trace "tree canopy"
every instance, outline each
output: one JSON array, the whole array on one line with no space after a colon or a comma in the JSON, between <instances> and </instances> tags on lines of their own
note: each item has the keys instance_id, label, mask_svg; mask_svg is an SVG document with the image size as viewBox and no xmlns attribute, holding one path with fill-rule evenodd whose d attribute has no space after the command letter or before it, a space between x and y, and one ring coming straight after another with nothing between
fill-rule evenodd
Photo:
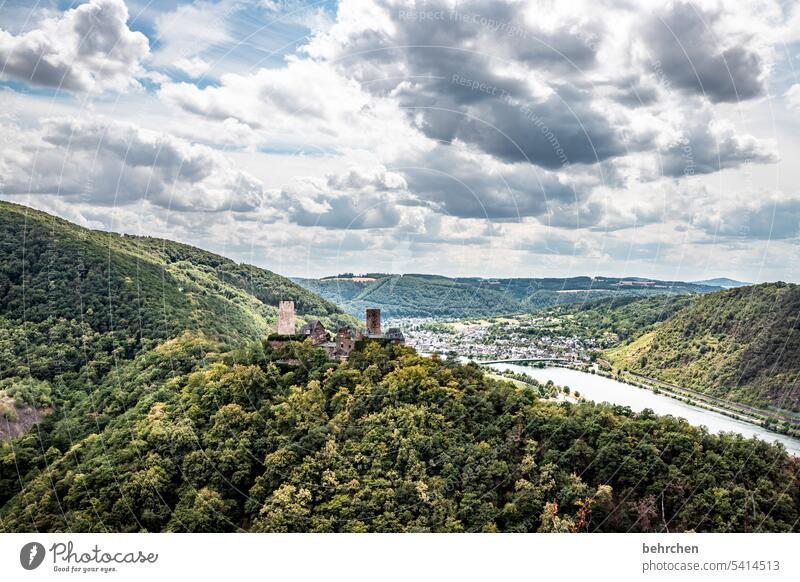
<instances>
[{"instance_id":1,"label":"tree canopy","mask_svg":"<svg viewBox=\"0 0 800 582\"><path fill-rule=\"evenodd\" d=\"M188 333L125 364L76 404L70 419L46 420L36 430L1 449L2 490L9 499L0 513L0 526L7 531L386 531L797 531L800 512L799 464L779 446L735 435L712 435L675 418L608 405L558 403L542 399L530 387L487 377L479 367L419 356L410 348L365 341L346 363L332 363L308 343L292 343L275 352L267 342L253 342L233 352L219 352L212 341ZM17 492L17 466L29 467ZM297 365L282 364L290 354Z\"/></svg>"}]
</instances>

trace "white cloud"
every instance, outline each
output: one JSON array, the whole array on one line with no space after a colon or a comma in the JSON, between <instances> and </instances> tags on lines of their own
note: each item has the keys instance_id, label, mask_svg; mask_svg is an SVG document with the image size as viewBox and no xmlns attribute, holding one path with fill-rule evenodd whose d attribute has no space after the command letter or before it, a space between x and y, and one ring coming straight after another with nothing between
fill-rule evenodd
<instances>
[{"instance_id":1,"label":"white cloud","mask_svg":"<svg viewBox=\"0 0 800 582\"><path fill-rule=\"evenodd\" d=\"M790 195L777 191L762 191L746 192L733 196L712 198L697 206L692 217L692 225L702 230L705 234L715 237L727 237L744 240L754 239L775 240L800 238L800 195Z\"/></svg>"},{"instance_id":2,"label":"white cloud","mask_svg":"<svg viewBox=\"0 0 800 582\"><path fill-rule=\"evenodd\" d=\"M175 62L175 67L184 72L192 78L198 78L204 75L208 71L210 66L208 62L198 57L193 57L189 58L181 58Z\"/></svg>"},{"instance_id":3,"label":"white cloud","mask_svg":"<svg viewBox=\"0 0 800 582\"><path fill-rule=\"evenodd\" d=\"M251 74L226 74L221 77L219 86L210 86L202 89L191 83L173 83L162 85L158 95L166 103L182 111L196 115L206 120L222 123L234 121L258 132L262 143L271 147L302 146L338 149L377 149L389 151L410 147L419 141L418 132L408 126L401 111L391 101L375 99L355 81L341 76L334 68L325 63L304 59L290 58L285 68L275 69L262 68Z\"/></svg>"},{"instance_id":4,"label":"white cloud","mask_svg":"<svg viewBox=\"0 0 800 582\"><path fill-rule=\"evenodd\" d=\"M800 84L794 84L786 91L784 95L784 99L788 108L795 110L800 111Z\"/></svg>"},{"instance_id":5,"label":"white cloud","mask_svg":"<svg viewBox=\"0 0 800 582\"><path fill-rule=\"evenodd\" d=\"M217 2L205 0L199 0L195 2L179 5L174 11L160 13L155 21L156 36L159 40L159 48L153 59L155 66L168 67L184 59L190 60L200 55L211 47L226 44L234 41L228 18L240 9L241 0L221 0Z\"/></svg>"},{"instance_id":6,"label":"white cloud","mask_svg":"<svg viewBox=\"0 0 800 582\"><path fill-rule=\"evenodd\" d=\"M351 167L344 173L330 174L323 180L309 178L297 180L283 188L278 197L272 200L273 206L282 210L289 221L304 226L351 230L396 227L402 219L398 204L408 197L406 180L399 174L388 171L383 167Z\"/></svg>"},{"instance_id":7,"label":"white cloud","mask_svg":"<svg viewBox=\"0 0 800 582\"><path fill-rule=\"evenodd\" d=\"M334 21L324 5L317 3L309 3L302 0L262 0L260 4L273 18L277 18L284 23L300 25L314 32L326 31L333 25Z\"/></svg>"},{"instance_id":8,"label":"white cloud","mask_svg":"<svg viewBox=\"0 0 800 582\"><path fill-rule=\"evenodd\" d=\"M89 117L78 120L61 118L46 120L37 132L5 122L3 132L19 139L17 148L5 148L0 157L0 177L6 194L56 194L67 199L89 201L101 205L124 205L144 200L161 207L187 211L254 211L260 208L265 196L262 183L249 174L239 171L220 153L205 146L193 144L163 133L146 130L134 125L100 118Z\"/></svg>"},{"instance_id":9,"label":"white cloud","mask_svg":"<svg viewBox=\"0 0 800 582\"><path fill-rule=\"evenodd\" d=\"M296 1L198 0L152 17L152 6L145 9L159 39L150 58L146 39L128 29L120 0L94 0L76 9L43 19L27 34L0 33L0 54L7 62L4 78L37 84L83 90L128 89L144 78L161 88L146 94L128 91L116 101L91 99L84 105L4 90L0 103L17 103L18 124L1 123L10 144L0 155L0 177L5 195L29 195L90 224L106 224L113 204L127 220L134 201L152 217L168 206L178 237L208 246L222 235L236 251L280 248L279 257L323 275L341 258L343 271L406 266L435 271L447 262L492 275L518 268L530 275L530 254L545 268L566 271L656 263L679 264L684 250L694 257L712 241L755 248L768 239L792 240L797 214L796 136L790 124L774 124L800 108L800 85L794 85L776 100L764 96L784 81L774 71L787 71L782 44L800 40L800 10L779 1L681 0L637 4L618 0L447 1L341 0L333 23L328 10ZM115 8L102 14L109 36L90 34L91 57L79 52L79 15L102 6ZM286 58L278 47L296 46L308 31L316 31L304 47ZM164 74L178 71L210 83L174 82ZM171 235L165 223L153 221L152 228ZM39 56L46 68L33 70Z\"/></svg>"},{"instance_id":10,"label":"white cloud","mask_svg":"<svg viewBox=\"0 0 800 582\"><path fill-rule=\"evenodd\" d=\"M141 33L132 31L127 27L128 11L122 0L92 0L87 3L67 11L58 17L44 19L38 28L17 36L0 29L0 58L2 78L19 80L36 85L61 88L76 91L100 92L105 90L122 91L138 85L136 77L143 74L143 61L149 57L148 39Z\"/></svg>"},{"instance_id":11,"label":"white cloud","mask_svg":"<svg viewBox=\"0 0 800 582\"><path fill-rule=\"evenodd\" d=\"M712 173L746 164L757 164L774 163L778 161L778 157L775 144L768 140L760 140L751 135L740 133L729 120L714 118L713 113L709 108L702 108L692 113L686 112L683 124L661 150L661 172L667 176L689 176Z\"/></svg>"}]
</instances>

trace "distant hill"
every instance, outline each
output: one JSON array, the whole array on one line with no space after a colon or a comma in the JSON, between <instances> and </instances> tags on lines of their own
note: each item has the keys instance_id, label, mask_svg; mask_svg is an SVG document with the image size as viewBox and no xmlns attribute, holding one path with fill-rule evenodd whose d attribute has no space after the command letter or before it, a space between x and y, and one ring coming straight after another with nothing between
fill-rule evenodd
<instances>
[{"instance_id":1,"label":"distant hill","mask_svg":"<svg viewBox=\"0 0 800 582\"><path fill-rule=\"evenodd\" d=\"M800 409L800 286L778 282L732 289L702 296L648 332L621 346L608 351L607 356L615 365L631 371L730 400L761 406L768 405L793 410Z\"/></svg>"},{"instance_id":2,"label":"distant hill","mask_svg":"<svg viewBox=\"0 0 800 582\"><path fill-rule=\"evenodd\" d=\"M586 337L604 337L615 343L637 337L659 323L667 319L702 296L696 294L660 294L647 296L628 295L580 303L564 304L549 309L544 312L558 319L561 333Z\"/></svg>"},{"instance_id":3,"label":"distant hill","mask_svg":"<svg viewBox=\"0 0 800 582\"><path fill-rule=\"evenodd\" d=\"M444 276L416 274L399 275L371 273L360 278L350 275L317 279L293 279L299 284L342 307L351 314L358 315L367 307L380 307L386 317L465 317L523 313L562 304L576 303L625 296L646 296L662 294L707 293L721 288L691 283L630 278L596 277L487 279L483 278L449 278Z\"/></svg>"},{"instance_id":4,"label":"distant hill","mask_svg":"<svg viewBox=\"0 0 800 582\"><path fill-rule=\"evenodd\" d=\"M694 281L693 284L724 288L726 289L730 288L734 288L752 285L752 283L744 282L722 277L724 278L715 278L698 281Z\"/></svg>"}]
</instances>

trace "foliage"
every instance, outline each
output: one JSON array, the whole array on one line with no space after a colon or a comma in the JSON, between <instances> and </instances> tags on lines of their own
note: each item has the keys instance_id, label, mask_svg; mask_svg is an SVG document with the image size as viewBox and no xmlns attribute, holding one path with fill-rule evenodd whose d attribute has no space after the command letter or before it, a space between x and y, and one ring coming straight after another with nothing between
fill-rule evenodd
<instances>
[{"instance_id":1,"label":"foliage","mask_svg":"<svg viewBox=\"0 0 800 582\"><path fill-rule=\"evenodd\" d=\"M702 296L649 332L626 344L608 351L606 356L620 368L707 393L713 396L753 405L800 410L800 286L783 283L770 283L733 289Z\"/></svg>"},{"instance_id":2,"label":"foliage","mask_svg":"<svg viewBox=\"0 0 800 582\"><path fill-rule=\"evenodd\" d=\"M42 453L50 448L63 452L77 440L105 426L112 414L121 412L137 401L133 387L122 383L126 363L138 354L147 353L145 360L168 349L158 344L188 331L214 342L214 350L238 346L244 341L265 336L275 327L279 299L293 299L301 318L319 318L329 326L355 321L332 304L278 275L186 245L164 240L89 230L24 206L0 202L0 397L5 417L10 418L23 406L53 409L40 427L41 443L24 441L17 457L21 471L28 471L47 463ZM17 469L0 465L0 503L20 484L8 471ZM119 402L114 412L103 410L105 402Z\"/></svg>"},{"instance_id":3,"label":"foliage","mask_svg":"<svg viewBox=\"0 0 800 582\"><path fill-rule=\"evenodd\" d=\"M649 297L629 296L618 297L578 304L571 304L557 307L547 312L561 319L560 332L567 335L579 335L587 337L599 337L610 334L619 341L638 336L655 324L667 319L697 299L697 294L662 294Z\"/></svg>"},{"instance_id":4,"label":"foliage","mask_svg":"<svg viewBox=\"0 0 800 582\"><path fill-rule=\"evenodd\" d=\"M713 292L719 288L682 282L654 281L652 285L640 285L637 279L575 277L569 278L546 278L538 279L522 278L490 280L475 278L451 278L429 275L391 275L373 274L378 279L372 283L334 279L297 279L298 284L342 306L350 313L357 316L367 307L380 307L386 317L470 317L526 313L559 305L582 304L602 299L637 298L664 295Z\"/></svg>"},{"instance_id":5,"label":"foliage","mask_svg":"<svg viewBox=\"0 0 800 582\"><path fill-rule=\"evenodd\" d=\"M300 317L319 318L331 326L354 321L333 305L279 275L188 246L165 240L88 230L44 213L10 203L0 202L0 379L24 377L71 385L99 380L117 363L187 330L199 331L230 346L273 332L277 317L278 300L293 299Z\"/></svg>"},{"instance_id":6,"label":"foliage","mask_svg":"<svg viewBox=\"0 0 800 582\"><path fill-rule=\"evenodd\" d=\"M0 202L0 313L5 318L4 325L29 325L21 334L44 334L55 326L64 327L58 332L72 342L86 335L101 334L130 355L130 350L141 348L146 340L171 338L185 330L199 330L225 342L236 343L271 332L277 319L277 305L280 299L293 299L298 315L322 319L332 325L339 321L352 321L335 306L285 278L259 268L242 264L200 249L167 240L88 230L44 213L10 203Z\"/></svg>"},{"instance_id":7,"label":"foliage","mask_svg":"<svg viewBox=\"0 0 800 582\"><path fill-rule=\"evenodd\" d=\"M77 432L92 431L61 446L54 441L44 454L33 433L2 449L0 460L7 468L26 454L47 456L49 461L23 475L24 487L0 510L0 527L7 531L617 531L797 531L800 508L799 465L780 446L731 434L714 436L681 420L607 405L557 403L539 399L537 389L487 377L478 366L419 356L410 348L365 341L345 364L331 363L308 343L287 345L299 365L281 367L286 354L273 351L267 341L251 343L234 352L218 353L207 339L186 334L121 366L74 408ZM54 425L39 428L39 435L65 432Z\"/></svg>"},{"instance_id":8,"label":"foliage","mask_svg":"<svg viewBox=\"0 0 800 582\"><path fill-rule=\"evenodd\" d=\"M780 446L735 435L712 435L681 420L607 405L558 403L541 397L552 393L551 386L492 379L475 365L418 356L412 349L387 342L362 341L346 363L334 363L308 342L289 342L274 349L269 340L281 298L294 299L302 318L320 318L329 326L354 321L331 304L277 275L175 242L87 230L24 207L0 202L0 417L13 422L18 410L51 409L28 433L0 442L0 531L664 531L797 531L800 516L799 463ZM744 346L756 360L775 346L741 327L780 324L764 316L771 309L788 321L797 313L795 286L776 286L757 306L758 323L738 304L731 324L707 333L750 339ZM727 316L728 311L702 298L659 325L662 307L630 304L631 314L599 323L620 331L653 324L657 334L698 307ZM415 276L422 305L455 284L454 298L465 300L461 287L487 287L479 281ZM520 294L527 309L536 293L556 294L565 280L511 280L497 282ZM570 285L595 285L581 278ZM578 306L571 321L582 321ZM382 275L383 285L399 284ZM793 328L783 327L788 342ZM793 359L786 370L799 369Z\"/></svg>"}]
</instances>

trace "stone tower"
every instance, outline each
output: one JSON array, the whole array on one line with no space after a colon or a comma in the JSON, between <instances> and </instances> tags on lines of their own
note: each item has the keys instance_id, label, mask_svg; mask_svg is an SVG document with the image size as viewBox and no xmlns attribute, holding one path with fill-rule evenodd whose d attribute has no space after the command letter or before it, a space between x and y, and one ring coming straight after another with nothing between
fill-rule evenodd
<instances>
[{"instance_id":1,"label":"stone tower","mask_svg":"<svg viewBox=\"0 0 800 582\"><path fill-rule=\"evenodd\" d=\"M293 335L296 333L295 326L295 313L293 301L279 301L278 327L277 332L281 335Z\"/></svg>"},{"instance_id":2,"label":"stone tower","mask_svg":"<svg viewBox=\"0 0 800 582\"><path fill-rule=\"evenodd\" d=\"M367 335L370 337L381 336L381 309L366 309L366 319Z\"/></svg>"}]
</instances>

